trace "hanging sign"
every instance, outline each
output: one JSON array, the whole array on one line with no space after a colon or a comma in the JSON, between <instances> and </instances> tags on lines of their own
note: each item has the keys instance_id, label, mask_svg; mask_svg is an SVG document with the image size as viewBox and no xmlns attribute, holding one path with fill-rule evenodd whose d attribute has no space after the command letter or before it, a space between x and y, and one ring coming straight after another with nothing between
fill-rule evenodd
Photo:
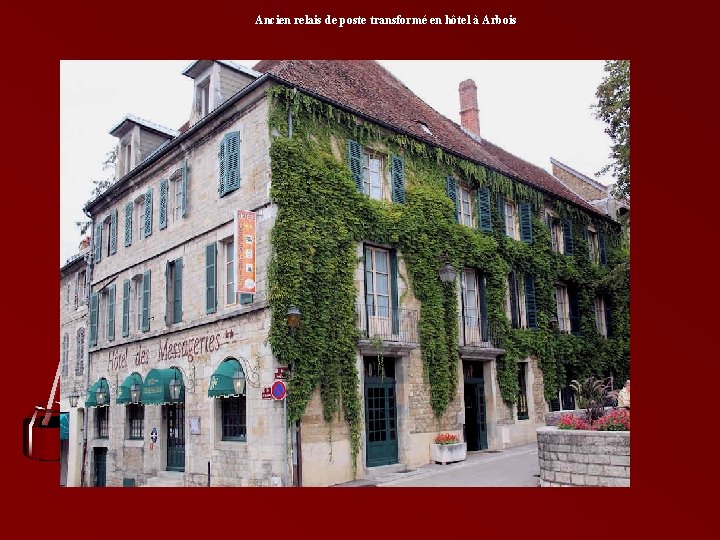
<instances>
[{"instance_id":1,"label":"hanging sign","mask_svg":"<svg viewBox=\"0 0 720 540\"><path fill-rule=\"evenodd\" d=\"M256 294L256 274L255 270L256 256L256 212L241 210L236 210L234 220L234 233L236 281L236 294Z\"/></svg>"},{"instance_id":2,"label":"hanging sign","mask_svg":"<svg viewBox=\"0 0 720 540\"><path fill-rule=\"evenodd\" d=\"M283 400L286 396L287 392L286 385L282 380L277 380L273 383L272 387L272 398L277 401Z\"/></svg>"}]
</instances>

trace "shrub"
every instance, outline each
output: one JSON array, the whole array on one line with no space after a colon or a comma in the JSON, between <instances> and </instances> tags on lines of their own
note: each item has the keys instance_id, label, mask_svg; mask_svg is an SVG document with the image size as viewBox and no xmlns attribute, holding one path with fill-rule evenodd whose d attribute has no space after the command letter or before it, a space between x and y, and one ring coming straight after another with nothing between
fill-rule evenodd
<instances>
[{"instance_id":1,"label":"shrub","mask_svg":"<svg viewBox=\"0 0 720 540\"><path fill-rule=\"evenodd\" d=\"M599 431L630 431L630 414L629 410L623 409L615 409L592 423L592 429Z\"/></svg>"}]
</instances>

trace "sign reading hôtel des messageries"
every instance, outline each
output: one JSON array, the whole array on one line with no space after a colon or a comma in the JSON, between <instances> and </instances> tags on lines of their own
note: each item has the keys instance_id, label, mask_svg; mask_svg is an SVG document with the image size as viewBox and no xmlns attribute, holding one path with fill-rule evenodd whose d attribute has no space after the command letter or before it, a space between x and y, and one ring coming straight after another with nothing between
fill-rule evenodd
<instances>
[{"instance_id":1,"label":"sign reading h\u00f4tel des messageries","mask_svg":"<svg viewBox=\"0 0 720 540\"><path fill-rule=\"evenodd\" d=\"M256 256L256 212L241 210L236 210L234 220L235 259L236 271L236 293L256 294L256 274L255 270Z\"/></svg>"}]
</instances>

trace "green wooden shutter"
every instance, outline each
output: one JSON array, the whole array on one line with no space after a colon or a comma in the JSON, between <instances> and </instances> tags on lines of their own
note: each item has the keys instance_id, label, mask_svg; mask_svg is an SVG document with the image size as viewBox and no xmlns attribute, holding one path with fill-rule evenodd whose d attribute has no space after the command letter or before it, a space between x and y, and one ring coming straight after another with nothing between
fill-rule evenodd
<instances>
[{"instance_id":1,"label":"green wooden shutter","mask_svg":"<svg viewBox=\"0 0 720 540\"><path fill-rule=\"evenodd\" d=\"M225 195L226 191L227 179L226 181L227 174L226 155L227 157L226 140L224 136L220 143L218 151L218 192L220 197Z\"/></svg>"},{"instance_id":2,"label":"green wooden shutter","mask_svg":"<svg viewBox=\"0 0 720 540\"><path fill-rule=\"evenodd\" d=\"M239 132L232 132L225 135L227 140L226 149L226 168L227 172L226 177L226 193L238 189L240 185L240 155L241 141Z\"/></svg>"},{"instance_id":3,"label":"green wooden shutter","mask_svg":"<svg viewBox=\"0 0 720 540\"><path fill-rule=\"evenodd\" d=\"M133 206L133 202L130 202L125 205L124 241L125 248L126 247L130 246L132 242L132 226Z\"/></svg>"},{"instance_id":4,"label":"green wooden shutter","mask_svg":"<svg viewBox=\"0 0 720 540\"><path fill-rule=\"evenodd\" d=\"M479 274L478 279L480 298L480 308L481 330L482 341L488 341L488 319L487 306L486 283L486 276L483 274Z\"/></svg>"},{"instance_id":5,"label":"green wooden shutter","mask_svg":"<svg viewBox=\"0 0 720 540\"><path fill-rule=\"evenodd\" d=\"M98 293L90 293L90 322L89 345L92 347L97 345L98 335L98 316L99 300Z\"/></svg>"},{"instance_id":6,"label":"green wooden shutter","mask_svg":"<svg viewBox=\"0 0 720 540\"><path fill-rule=\"evenodd\" d=\"M454 209L455 221L459 223L458 210L458 204L457 183L454 177L448 176L446 179L446 193L448 197L453 201Z\"/></svg>"},{"instance_id":7,"label":"green wooden shutter","mask_svg":"<svg viewBox=\"0 0 720 540\"><path fill-rule=\"evenodd\" d=\"M568 286L568 299L569 307L570 329L571 333L578 335L580 334L580 311L577 286Z\"/></svg>"},{"instance_id":8,"label":"green wooden shutter","mask_svg":"<svg viewBox=\"0 0 720 540\"><path fill-rule=\"evenodd\" d=\"M364 192L363 187L363 147L356 141L348 139L347 143L349 164L351 175L355 183L357 191L362 194Z\"/></svg>"},{"instance_id":9,"label":"green wooden shutter","mask_svg":"<svg viewBox=\"0 0 720 540\"><path fill-rule=\"evenodd\" d=\"M185 217L187 216L188 208L188 164L186 159L183 164L182 173L182 208L182 216Z\"/></svg>"},{"instance_id":10,"label":"green wooden shutter","mask_svg":"<svg viewBox=\"0 0 720 540\"><path fill-rule=\"evenodd\" d=\"M173 261L167 261L166 264L165 280L166 286L166 296L165 315L164 319L167 326L172 325L173 309Z\"/></svg>"},{"instance_id":11,"label":"green wooden shutter","mask_svg":"<svg viewBox=\"0 0 720 540\"><path fill-rule=\"evenodd\" d=\"M167 227L168 215L167 209L168 209L168 179L163 179L160 183L160 191L159 214L159 229L162 230Z\"/></svg>"},{"instance_id":12,"label":"green wooden shutter","mask_svg":"<svg viewBox=\"0 0 720 540\"><path fill-rule=\"evenodd\" d=\"M564 255L572 255L574 250L573 235L572 227L572 223L569 219L563 221L562 226L563 224L564 250Z\"/></svg>"},{"instance_id":13,"label":"green wooden shutter","mask_svg":"<svg viewBox=\"0 0 720 540\"><path fill-rule=\"evenodd\" d=\"M216 272L217 256L217 248L215 243L206 246L206 314L215 313L217 310L217 276Z\"/></svg>"},{"instance_id":14,"label":"green wooden shutter","mask_svg":"<svg viewBox=\"0 0 720 540\"><path fill-rule=\"evenodd\" d=\"M531 274L525 273L524 276L525 301L526 307L526 312L527 328L537 328L537 317L535 293L534 278Z\"/></svg>"},{"instance_id":15,"label":"green wooden shutter","mask_svg":"<svg viewBox=\"0 0 720 540\"><path fill-rule=\"evenodd\" d=\"M145 198L145 206L144 211L145 215L144 230L144 237L149 237L152 233L152 192L153 192L152 188L149 188L146 193Z\"/></svg>"},{"instance_id":16,"label":"green wooden shutter","mask_svg":"<svg viewBox=\"0 0 720 540\"><path fill-rule=\"evenodd\" d=\"M150 315L151 293L151 271L147 270L143 275L142 285L143 289L142 300L142 314L141 321L142 331L148 331L150 328Z\"/></svg>"},{"instance_id":17,"label":"green wooden shutter","mask_svg":"<svg viewBox=\"0 0 720 540\"><path fill-rule=\"evenodd\" d=\"M519 328L520 324L518 306L518 299L517 280L515 271L511 271L508 278L511 318L511 324L513 328Z\"/></svg>"},{"instance_id":18,"label":"green wooden shutter","mask_svg":"<svg viewBox=\"0 0 720 540\"><path fill-rule=\"evenodd\" d=\"M392 317L391 321L393 334L398 334L400 325L399 301L398 288L398 264L396 251L393 250L389 252L390 269L391 301Z\"/></svg>"},{"instance_id":19,"label":"green wooden shutter","mask_svg":"<svg viewBox=\"0 0 720 540\"><path fill-rule=\"evenodd\" d=\"M477 193L478 219L478 226L481 231L486 232L492 232L491 207L490 188L478 188Z\"/></svg>"},{"instance_id":20,"label":"green wooden shutter","mask_svg":"<svg viewBox=\"0 0 720 540\"><path fill-rule=\"evenodd\" d=\"M240 294L239 295L239 303L242 304L248 304L253 302L254 295L252 294L246 293L242 293Z\"/></svg>"},{"instance_id":21,"label":"green wooden shutter","mask_svg":"<svg viewBox=\"0 0 720 540\"><path fill-rule=\"evenodd\" d=\"M391 169L392 183L392 201L396 203L406 203L405 194L405 184L404 163L401 157L396 156L392 156L392 165Z\"/></svg>"},{"instance_id":22,"label":"green wooden shutter","mask_svg":"<svg viewBox=\"0 0 720 540\"><path fill-rule=\"evenodd\" d=\"M101 221L100 223L96 224L94 238L93 238L95 249L95 254L94 261L95 263L99 262L102 258L102 232L103 226Z\"/></svg>"},{"instance_id":23,"label":"green wooden shutter","mask_svg":"<svg viewBox=\"0 0 720 540\"><path fill-rule=\"evenodd\" d=\"M499 220L500 227L500 231L504 231L506 235L507 234L505 222L505 201L504 197L501 193L497 193L497 208Z\"/></svg>"},{"instance_id":24,"label":"green wooden shutter","mask_svg":"<svg viewBox=\"0 0 720 540\"><path fill-rule=\"evenodd\" d=\"M173 284L173 322L178 323L182 321L182 275L183 265L182 258L179 258L174 261L173 268L174 281Z\"/></svg>"},{"instance_id":25,"label":"green wooden shutter","mask_svg":"<svg viewBox=\"0 0 720 540\"><path fill-rule=\"evenodd\" d=\"M363 265L365 272L364 286L365 296L365 303L366 317L365 321L367 325L366 329L369 333L369 317L375 315L375 310L374 301L372 293L375 286L373 281L372 267L371 269L372 260L372 256L368 246L363 245L364 257ZM372 281L372 287L368 286Z\"/></svg>"},{"instance_id":26,"label":"green wooden shutter","mask_svg":"<svg viewBox=\"0 0 720 540\"><path fill-rule=\"evenodd\" d=\"M526 243L532 243L532 207L530 202L521 202L519 206L520 216L521 240Z\"/></svg>"},{"instance_id":27,"label":"green wooden shutter","mask_svg":"<svg viewBox=\"0 0 720 540\"><path fill-rule=\"evenodd\" d=\"M122 337L127 337L129 334L129 315L130 293L130 280L123 280L122 312Z\"/></svg>"},{"instance_id":28,"label":"green wooden shutter","mask_svg":"<svg viewBox=\"0 0 720 540\"><path fill-rule=\"evenodd\" d=\"M110 254L115 254L117 250L118 214L117 208L111 214L110 232L109 245Z\"/></svg>"},{"instance_id":29,"label":"green wooden shutter","mask_svg":"<svg viewBox=\"0 0 720 540\"><path fill-rule=\"evenodd\" d=\"M599 260L601 265L605 266L607 263L607 256L606 249L605 234L601 232L598 233L599 256Z\"/></svg>"},{"instance_id":30,"label":"green wooden shutter","mask_svg":"<svg viewBox=\"0 0 720 540\"><path fill-rule=\"evenodd\" d=\"M115 336L115 296L116 288L115 284L111 284L113 285L108 286L108 293L107 316L107 335L108 341L113 341Z\"/></svg>"}]
</instances>

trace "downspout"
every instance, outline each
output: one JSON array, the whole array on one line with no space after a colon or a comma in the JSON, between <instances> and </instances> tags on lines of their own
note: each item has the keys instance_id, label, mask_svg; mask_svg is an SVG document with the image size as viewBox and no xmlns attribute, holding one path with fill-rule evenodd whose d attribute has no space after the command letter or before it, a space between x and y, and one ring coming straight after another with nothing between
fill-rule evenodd
<instances>
[{"instance_id":1,"label":"downspout","mask_svg":"<svg viewBox=\"0 0 720 540\"><path fill-rule=\"evenodd\" d=\"M90 295L92 284L92 279L94 264L94 244L91 245L90 249L86 256L87 267L86 278L85 300L88 307L88 312L87 316L88 326L86 334L86 339L85 356L86 354L85 393L86 397L90 386L91 357L89 352L90 332L89 321L90 323ZM83 445L81 475L81 487L86 486L87 435L89 410L85 406L83 421ZM94 238L95 226L94 220L90 220ZM87 217L91 218L87 211L83 210Z\"/></svg>"}]
</instances>

